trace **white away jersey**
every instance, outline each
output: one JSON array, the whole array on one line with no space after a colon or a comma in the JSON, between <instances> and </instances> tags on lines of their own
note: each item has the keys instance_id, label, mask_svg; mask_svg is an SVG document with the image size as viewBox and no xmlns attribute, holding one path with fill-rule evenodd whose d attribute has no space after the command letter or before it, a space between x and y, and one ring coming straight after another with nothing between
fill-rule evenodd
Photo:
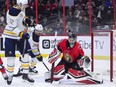
<instances>
[{"instance_id":1,"label":"white away jersey","mask_svg":"<svg viewBox=\"0 0 116 87\"><path fill-rule=\"evenodd\" d=\"M15 39L20 39L19 34L19 33L25 29L26 29L24 25L23 24L23 20L25 16L25 12L22 11L16 7L12 7L14 8L10 8L7 12L6 18L7 24L3 33L3 37L5 37Z\"/></svg>"}]
</instances>

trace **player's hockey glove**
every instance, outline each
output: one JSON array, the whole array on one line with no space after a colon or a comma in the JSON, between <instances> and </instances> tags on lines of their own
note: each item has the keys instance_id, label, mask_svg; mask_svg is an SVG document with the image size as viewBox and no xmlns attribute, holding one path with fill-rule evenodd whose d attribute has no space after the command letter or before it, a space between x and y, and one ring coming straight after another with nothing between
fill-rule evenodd
<instances>
[{"instance_id":1,"label":"player's hockey glove","mask_svg":"<svg viewBox=\"0 0 116 87\"><path fill-rule=\"evenodd\" d=\"M40 54L35 57L39 60L37 61L41 61L39 62L43 61L43 58L41 54Z\"/></svg>"},{"instance_id":2,"label":"player's hockey glove","mask_svg":"<svg viewBox=\"0 0 116 87\"><path fill-rule=\"evenodd\" d=\"M24 32L20 32L19 36L20 36L21 39L29 39L30 38L29 34Z\"/></svg>"},{"instance_id":3,"label":"player's hockey glove","mask_svg":"<svg viewBox=\"0 0 116 87\"><path fill-rule=\"evenodd\" d=\"M23 20L23 25L27 27L30 27L31 23L31 20L27 17L26 16Z\"/></svg>"}]
</instances>

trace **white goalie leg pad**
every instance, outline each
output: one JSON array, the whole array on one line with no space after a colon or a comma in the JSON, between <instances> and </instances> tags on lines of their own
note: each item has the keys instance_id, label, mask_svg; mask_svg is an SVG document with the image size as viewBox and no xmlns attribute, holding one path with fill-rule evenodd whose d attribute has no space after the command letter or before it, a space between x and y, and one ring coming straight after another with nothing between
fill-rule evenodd
<instances>
[{"instance_id":1,"label":"white goalie leg pad","mask_svg":"<svg viewBox=\"0 0 116 87\"><path fill-rule=\"evenodd\" d=\"M62 78L63 79L65 76L65 74L62 74L65 72L65 68L64 65L58 65L60 66L56 66L54 71L54 75L52 84L55 85L61 84L60 83Z\"/></svg>"},{"instance_id":2,"label":"white goalie leg pad","mask_svg":"<svg viewBox=\"0 0 116 87\"><path fill-rule=\"evenodd\" d=\"M102 73L94 72L86 71L84 71L92 77L88 77L91 79L97 81L101 83L103 83L103 78Z\"/></svg>"},{"instance_id":3,"label":"white goalie leg pad","mask_svg":"<svg viewBox=\"0 0 116 87\"><path fill-rule=\"evenodd\" d=\"M65 69L64 65L59 65L55 67L54 72L54 80L58 80L62 79L65 75L63 74L65 71Z\"/></svg>"},{"instance_id":4,"label":"white goalie leg pad","mask_svg":"<svg viewBox=\"0 0 116 87\"><path fill-rule=\"evenodd\" d=\"M23 73L29 73L29 54L24 54L24 57L21 58L21 66L23 69Z\"/></svg>"},{"instance_id":5,"label":"white goalie leg pad","mask_svg":"<svg viewBox=\"0 0 116 87\"><path fill-rule=\"evenodd\" d=\"M8 76L12 76L14 71L15 59L15 57L7 57L7 68Z\"/></svg>"},{"instance_id":6,"label":"white goalie leg pad","mask_svg":"<svg viewBox=\"0 0 116 87\"><path fill-rule=\"evenodd\" d=\"M75 82L83 84L98 84L103 83L102 75L99 73L94 73L89 71L85 72L87 71L78 71L73 69L69 69L68 73L67 76L68 74L68 79Z\"/></svg>"}]
</instances>

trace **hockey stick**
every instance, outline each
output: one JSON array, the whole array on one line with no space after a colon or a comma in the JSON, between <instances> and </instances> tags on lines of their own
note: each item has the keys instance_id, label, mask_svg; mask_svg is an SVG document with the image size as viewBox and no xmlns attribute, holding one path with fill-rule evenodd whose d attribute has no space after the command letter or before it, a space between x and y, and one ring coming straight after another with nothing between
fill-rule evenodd
<instances>
[{"instance_id":1,"label":"hockey stick","mask_svg":"<svg viewBox=\"0 0 116 87\"><path fill-rule=\"evenodd\" d=\"M44 66L45 66L48 71L49 71L49 69L43 61L42 62Z\"/></svg>"},{"instance_id":2,"label":"hockey stick","mask_svg":"<svg viewBox=\"0 0 116 87\"><path fill-rule=\"evenodd\" d=\"M26 39L24 39L24 43L23 52L22 56L24 57L25 52L26 48L26 43L27 43ZM28 29L28 26L27 29L23 32L27 33Z\"/></svg>"},{"instance_id":3,"label":"hockey stick","mask_svg":"<svg viewBox=\"0 0 116 87\"><path fill-rule=\"evenodd\" d=\"M51 84L53 82L54 74L54 68L55 62L52 63L51 74ZM54 47L55 49L56 44L56 40L57 32L56 30L55 34Z\"/></svg>"}]
</instances>

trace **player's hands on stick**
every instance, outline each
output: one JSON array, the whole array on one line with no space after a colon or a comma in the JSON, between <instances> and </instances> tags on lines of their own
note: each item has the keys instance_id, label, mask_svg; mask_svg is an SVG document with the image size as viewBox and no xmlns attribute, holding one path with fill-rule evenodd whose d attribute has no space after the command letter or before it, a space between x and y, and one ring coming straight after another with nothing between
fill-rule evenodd
<instances>
[{"instance_id":1,"label":"player's hands on stick","mask_svg":"<svg viewBox=\"0 0 116 87\"><path fill-rule=\"evenodd\" d=\"M19 36L20 36L21 39L29 39L30 38L29 34L24 32L20 32Z\"/></svg>"}]
</instances>

